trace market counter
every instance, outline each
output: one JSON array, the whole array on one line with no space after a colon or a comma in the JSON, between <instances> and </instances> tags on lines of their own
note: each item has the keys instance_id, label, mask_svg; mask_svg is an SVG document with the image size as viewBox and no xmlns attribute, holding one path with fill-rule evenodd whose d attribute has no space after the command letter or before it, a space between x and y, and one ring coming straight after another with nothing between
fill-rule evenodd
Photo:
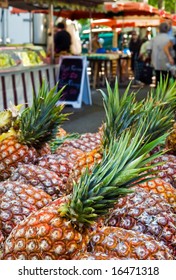
<instances>
[{"instance_id":1,"label":"market counter","mask_svg":"<svg viewBox=\"0 0 176 280\"><path fill-rule=\"evenodd\" d=\"M10 102L15 105L20 104L25 104L25 108L26 107L31 105L33 99L32 95L36 93L41 85L44 78L47 82L50 88L56 85L59 65L48 65L47 64L43 65L30 67L21 68L23 69L13 67L6 70L0 71L0 110L8 108Z\"/></svg>"},{"instance_id":2,"label":"market counter","mask_svg":"<svg viewBox=\"0 0 176 280\"><path fill-rule=\"evenodd\" d=\"M16 105L19 104L24 104L26 107L31 104L33 97L33 93L35 94L38 90L42 83L43 79L47 81L49 88L53 87L56 84L57 76L58 65L54 65L48 64L47 59L46 53L43 47L37 46L30 44L24 45L15 45L1 46L0 49L0 110L8 108L11 102Z\"/></svg>"}]
</instances>

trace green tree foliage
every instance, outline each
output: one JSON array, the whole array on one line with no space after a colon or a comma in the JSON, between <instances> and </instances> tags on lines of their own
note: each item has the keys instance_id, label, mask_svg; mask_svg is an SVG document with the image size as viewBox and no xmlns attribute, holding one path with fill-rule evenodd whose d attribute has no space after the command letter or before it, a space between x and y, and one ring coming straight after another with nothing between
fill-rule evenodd
<instances>
[{"instance_id":1,"label":"green tree foliage","mask_svg":"<svg viewBox=\"0 0 176 280\"><path fill-rule=\"evenodd\" d=\"M176 13L176 1L174 0L148 0L148 4L160 9L164 7L165 11L172 13Z\"/></svg>"}]
</instances>

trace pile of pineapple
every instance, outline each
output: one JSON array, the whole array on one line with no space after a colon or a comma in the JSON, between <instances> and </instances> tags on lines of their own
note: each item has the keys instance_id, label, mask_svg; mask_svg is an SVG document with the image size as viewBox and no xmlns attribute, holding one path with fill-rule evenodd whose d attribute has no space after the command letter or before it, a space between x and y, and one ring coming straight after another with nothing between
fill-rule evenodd
<instances>
[{"instance_id":1,"label":"pile of pineapple","mask_svg":"<svg viewBox=\"0 0 176 280\"><path fill-rule=\"evenodd\" d=\"M45 81L39 90L38 95L33 97L33 105L23 110L18 106L12 106L7 110L0 112L0 238L1 245L0 252L1 260L107 260L112 259L131 260L173 260L176 256L176 190L174 186L176 159L169 146L173 128L176 94L176 83L166 87L167 82L160 84L157 89L150 92L144 100L137 101L137 92L129 93L130 84L121 97L119 93L117 80L113 89L107 82L107 91L101 91L106 115L104 122L96 133L70 134L62 129L62 124L70 115L62 113L64 105L55 106L62 95L62 90L56 93L56 86L49 91Z\"/></svg>"}]
</instances>

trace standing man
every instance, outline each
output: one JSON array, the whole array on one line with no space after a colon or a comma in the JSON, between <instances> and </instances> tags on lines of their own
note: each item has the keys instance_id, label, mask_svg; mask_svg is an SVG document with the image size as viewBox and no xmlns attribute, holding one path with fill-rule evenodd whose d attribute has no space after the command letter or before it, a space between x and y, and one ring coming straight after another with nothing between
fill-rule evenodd
<instances>
[{"instance_id":1,"label":"standing man","mask_svg":"<svg viewBox=\"0 0 176 280\"><path fill-rule=\"evenodd\" d=\"M159 32L151 41L151 62L154 68L156 77L156 86L160 83L161 77L163 81L164 80L171 77L171 73L168 71L167 67L167 63L173 64L174 62L174 54L173 50L171 50L170 46L171 40L169 35L168 34L168 29L169 31L168 24L164 22L160 24L159 28Z\"/></svg>"},{"instance_id":2,"label":"standing man","mask_svg":"<svg viewBox=\"0 0 176 280\"><path fill-rule=\"evenodd\" d=\"M71 41L71 37L69 33L70 32L67 32L65 28L65 24L61 22L57 24L57 31L54 36L54 45L55 55L58 56L64 54L70 54Z\"/></svg>"}]
</instances>

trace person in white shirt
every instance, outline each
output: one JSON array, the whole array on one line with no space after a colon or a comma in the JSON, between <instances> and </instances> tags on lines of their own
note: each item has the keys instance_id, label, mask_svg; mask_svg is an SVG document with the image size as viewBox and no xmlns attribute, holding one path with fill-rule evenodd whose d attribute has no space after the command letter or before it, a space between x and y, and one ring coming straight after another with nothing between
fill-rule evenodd
<instances>
[{"instance_id":1,"label":"person in white shirt","mask_svg":"<svg viewBox=\"0 0 176 280\"><path fill-rule=\"evenodd\" d=\"M167 23L165 22L164 22L160 24L159 29L159 33L150 41L151 55L151 63L153 66L155 71L156 81L156 87L161 80L161 77L163 81L167 78L170 79L171 75L172 74L168 71L167 64L168 63L173 64L174 62L174 52L170 48L171 41L170 37L168 33L169 28Z\"/></svg>"}]
</instances>

